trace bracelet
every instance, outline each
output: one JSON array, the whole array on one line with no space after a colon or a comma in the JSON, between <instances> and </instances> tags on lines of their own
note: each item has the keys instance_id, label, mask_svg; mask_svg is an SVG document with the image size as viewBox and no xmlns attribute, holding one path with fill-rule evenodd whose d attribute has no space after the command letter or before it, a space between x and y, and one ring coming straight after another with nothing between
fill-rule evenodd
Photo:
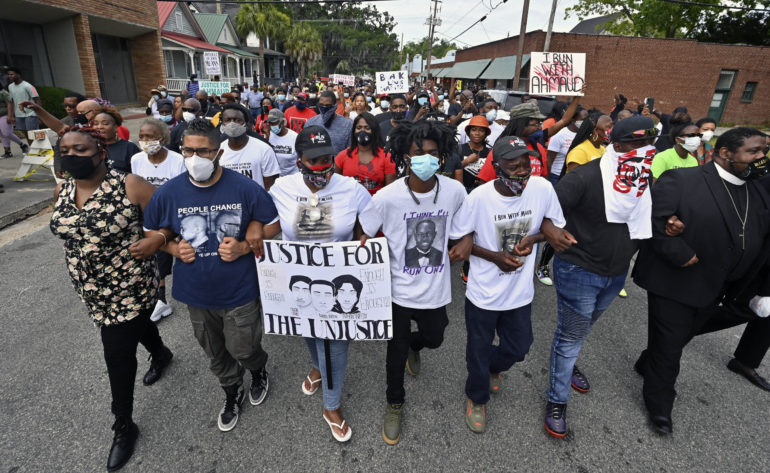
<instances>
[{"instance_id":1,"label":"bracelet","mask_svg":"<svg viewBox=\"0 0 770 473\"><path fill-rule=\"evenodd\" d=\"M153 234L153 236L158 235L162 236L164 240L164 246L168 244L167 238L163 232L158 231L157 233Z\"/></svg>"}]
</instances>

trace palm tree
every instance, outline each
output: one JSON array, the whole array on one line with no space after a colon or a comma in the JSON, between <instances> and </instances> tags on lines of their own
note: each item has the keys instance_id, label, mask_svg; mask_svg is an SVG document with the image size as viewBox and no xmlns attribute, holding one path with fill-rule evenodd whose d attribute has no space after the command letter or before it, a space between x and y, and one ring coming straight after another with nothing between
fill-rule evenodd
<instances>
[{"instance_id":1,"label":"palm tree","mask_svg":"<svg viewBox=\"0 0 770 473\"><path fill-rule=\"evenodd\" d=\"M300 77L304 79L307 71L311 66L321 59L323 49L323 45L320 34L308 23L304 22L298 22L293 25L287 38L285 48L286 52L300 67Z\"/></svg>"},{"instance_id":2,"label":"palm tree","mask_svg":"<svg viewBox=\"0 0 770 473\"><path fill-rule=\"evenodd\" d=\"M255 2L243 5L238 12L235 21L235 27L238 34L245 38L251 33L255 34L259 40L260 63L259 78L260 85L264 85L265 62L264 46L268 37L276 40L280 40L284 38L291 25L291 17L273 5L260 4Z\"/></svg>"}]
</instances>

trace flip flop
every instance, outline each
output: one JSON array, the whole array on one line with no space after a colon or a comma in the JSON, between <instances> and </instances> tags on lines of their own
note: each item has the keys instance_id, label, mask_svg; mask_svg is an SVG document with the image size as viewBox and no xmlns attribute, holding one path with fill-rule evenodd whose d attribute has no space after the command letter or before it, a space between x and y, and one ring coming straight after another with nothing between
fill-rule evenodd
<instances>
[{"instance_id":1,"label":"flip flop","mask_svg":"<svg viewBox=\"0 0 770 473\"><path fill-rule=\"evenodd\" d=\"M301 388L303 393L307 395L312 395L318 390L318 386L319 384L322 380L322 378L318 378L317 380L312 380L309 376L309 375L305 378L309 383L311 387L311 389L309 390L305 388L305 384L304 379L301 386Z\"/></svg>"},{"instance_id":2,"label":"flip flop","mask_svg":"<svg viewBox=\"0 0 770 473\"><path fill-rule=\"evenodd\" d=\"M352 428L348 427L347 433L345 435L341 435L337 434L333 427L337 427L340 431L344 431L344 427L346 422L344 419L341 424L332 423L323 413L323 417L329 426L333 436L338 442L347 442L351 438L352 434Z\"/></svg>"}]
</instances>

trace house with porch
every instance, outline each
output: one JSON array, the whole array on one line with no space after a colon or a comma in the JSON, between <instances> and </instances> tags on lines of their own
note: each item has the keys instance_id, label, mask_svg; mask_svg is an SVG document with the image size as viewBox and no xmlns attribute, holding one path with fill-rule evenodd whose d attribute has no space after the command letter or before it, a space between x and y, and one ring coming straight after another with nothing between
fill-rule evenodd
<instances>
[{"instance_id":1,"label":"house with porch","mask_svg":"<svg viewBox=\"0 0 770 473\"><path fill-rule=\"evenodd\" d=\"M227 14L207 13L193 13L208 42L229 51L220 62L222 70L222 77L234 84L246 82L251 85L254 81L253 73L258 70L258 55L244 50L235 30L232 20Z\"/></svg>"}]
</instances>

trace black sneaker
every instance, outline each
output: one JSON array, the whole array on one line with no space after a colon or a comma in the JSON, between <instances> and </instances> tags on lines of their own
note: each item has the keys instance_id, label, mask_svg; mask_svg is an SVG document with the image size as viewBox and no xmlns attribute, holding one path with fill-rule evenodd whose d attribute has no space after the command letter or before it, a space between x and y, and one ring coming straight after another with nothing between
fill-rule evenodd
<instances>
[{"instance_id":1,"label":"black sneaker","mask_svg":"<svg viewBox=\"0 0 770 473\"><path fill-rule=\"evenodd\" d=\"M233 429L237 423L242 404L245 394L245 392L242 384L222 387L226 394L226 398L225 403L218 417L218 426L221 431L227 432Z\"/></svg>"},{"instance_id":2,"label":"black sneaker","mask_svg":"<svg viewBox=\"0 0 770 473\"><path fill-rule=\"evenodd\" d=\"M251 405L260 405L264 400L268 392L269 383L267 371L263 368L262 370L252 371L252 383L249 392L249 401Z\"/></svg>"},{"instance_id":3,"label":"black sneaker","mask_svg":"<svg viewBox=\"0 0 770 473\"><path fill-rule=\"evenodd\" d=\"M23 153L26 154L27 154L29 150L29 146L26 144L22 144L21 147Z\"/></svg>"},{"instance_id":4,"label":"black sneaker","mask_svg":"<svg viewBox=\"0 0 770 473\"><path fill-rule=\"evenodd\" d=\"M13 156L14 155L10 152L12 151L7 151L1 156L4 158L12 158Z\"/></svg>"}]
</instances>

